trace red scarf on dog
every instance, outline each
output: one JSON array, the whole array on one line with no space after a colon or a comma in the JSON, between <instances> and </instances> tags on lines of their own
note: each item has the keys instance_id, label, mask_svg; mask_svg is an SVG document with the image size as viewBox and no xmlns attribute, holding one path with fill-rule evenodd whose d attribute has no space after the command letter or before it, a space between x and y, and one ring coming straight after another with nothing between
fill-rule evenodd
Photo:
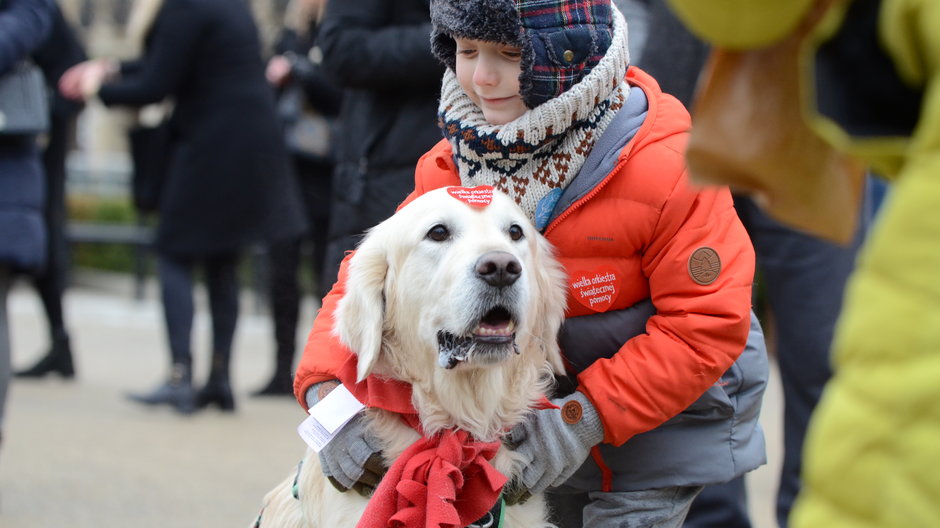
<instances>
[{"instance_id":1,"label":"red scarf on dog","mask_svg":"<svg viewBox=\"0 0 940 528\"><path fill-rule=\"evenodd\" d=\"M500 446L500 442L479 442L464 430L442 432L432 437L423 436L398 457L382 480L369 502L356 528L461 528L483 517L497 501L507 478L495 469L490 463ZM411 386L407 383L370 376L356 384L356 356L350 356L339 373L339 379L358 400L367 406L380 408L400 414L407 423L420 432L420 426L416 412L411 403Z\"/></svg>"}]
</instances>

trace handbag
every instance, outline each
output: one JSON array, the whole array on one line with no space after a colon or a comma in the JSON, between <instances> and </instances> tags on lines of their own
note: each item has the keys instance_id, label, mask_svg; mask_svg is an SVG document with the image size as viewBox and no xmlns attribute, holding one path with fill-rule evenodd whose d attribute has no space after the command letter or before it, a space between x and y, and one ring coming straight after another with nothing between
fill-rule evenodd
<instances>
[{"instance_id":1,"label":"handbag","mask_svg":"<svg viewBox=\"0 0 940 528\"><path fill-rule=\"evenodd\" d=\"M311 161L328 162L332 159L332 121L306 104L305 95L300 85L293 84L285 88L278 101L278 112L282 121L284 133L284 141L291 154Z\"/></svg>"},{"instance_id":2,"label":"handbag","mask_svg":"<svg viewBox=\"0 0 940 528\"><path fill-rule=\"evenodd\" d=\"M860 164L825 141L808 125L804 112L805 82L808 74L804 70L803 45L829 4L829 0L817 0L816 8L795 32L775 44L755 50L739 51L716 49L711 53L692 107L693 125L687 151L687 160L693 180L699 183L722 184L752 194L758 203L773 217L790 225L837 242L847 243L854 235L863 188L864 169Z\"/></svg>"},{"instance_id":3,"label":"handbag","mask_svg":"<svg viewBox=\"0 0 940 528\"><path fill-rule=\"evenodd\" d=\"M135 207L141 212L150 213L157 211L169 167L173 143L169 117L165 106L154 105L142 110L138 125L129 130L128 136L133 172L131 184L132 198ZM142 118L148 110L161 113L155 118L148 119Z\"/></svg>"},{"instance_id":4,"label":"handbag","mask_svg":"<svg viewBox=\"0 0 940 528\"><path fill-rule=\"evenodd\" d=\"M48 131L50 122L50 112L48 96L44 78L40 69L30 61L21 61L15 65L13 69L0 77L0 135L27 135L44 133Z\"/></svg>"}]
</instances>

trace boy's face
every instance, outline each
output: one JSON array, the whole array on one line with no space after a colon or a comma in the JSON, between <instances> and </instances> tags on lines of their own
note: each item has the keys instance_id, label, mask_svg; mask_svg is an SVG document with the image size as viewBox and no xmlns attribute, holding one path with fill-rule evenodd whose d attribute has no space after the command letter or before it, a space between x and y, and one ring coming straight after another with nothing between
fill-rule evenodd
<instances>
[{"instance_id":1,"label":"boy's face","mask_svg":"<svg viewBox=\"0 0 940 528\"><path fill-rule=\"evenodd\" d=\"M521 73L521 63L522 55L519 47L506 44L461 38L456 38L456 75L459 83L470 98L482 111L486 120L495 125L505 124L521 116L527 109L520 95L519 77Z\"/></svg>"}]
</instances>

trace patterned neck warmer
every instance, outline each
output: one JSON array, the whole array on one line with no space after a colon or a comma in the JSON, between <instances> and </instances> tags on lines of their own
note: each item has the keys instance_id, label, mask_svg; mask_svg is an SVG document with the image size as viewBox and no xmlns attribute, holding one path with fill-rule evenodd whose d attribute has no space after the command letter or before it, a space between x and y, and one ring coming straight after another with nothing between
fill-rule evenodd
<instances>
[{"instance_id":1,"label":"patterned neck warmer","mask_svg":"<svg viewBox=\"0 0 940 528\"><path fill-rule=\"evenodd\" d=\"M482 113L461 88L454 72L449 68L444 74L439 111L439 125L452 147L462 186L491 185L512 197L541 231L546 227L555 204L564 190L577 174L597 140L626 101L629 91L624 79L629 59L626 43L626 25L621 14L614 9L614 31L613 40L604 57L584 79L562 94L528 111L512 122L502 125L489 125Z\"/></svg>"}]
</instances>

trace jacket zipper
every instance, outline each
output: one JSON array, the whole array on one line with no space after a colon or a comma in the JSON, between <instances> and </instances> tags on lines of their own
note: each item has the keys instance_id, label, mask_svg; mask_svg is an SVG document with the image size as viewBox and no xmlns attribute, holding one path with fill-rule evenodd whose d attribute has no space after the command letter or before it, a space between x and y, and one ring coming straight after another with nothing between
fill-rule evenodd
<instances>
[{"instance_id":1,"label":"jacket zipper","mask_svg":"<svg viewBox=\"0 0 940 528\"><path fill-rule=\"evenodd\" d=\"M615 167L610 171L606 177L593 187L591 191L583 197L574 203L550 223L544 232L544 236L548 236L551 231L562 221L574 211L579 208L603 189L613 176L614 174L618 173L627 162L627 159L620 159Z\"/></svg>"}]
</instances>

